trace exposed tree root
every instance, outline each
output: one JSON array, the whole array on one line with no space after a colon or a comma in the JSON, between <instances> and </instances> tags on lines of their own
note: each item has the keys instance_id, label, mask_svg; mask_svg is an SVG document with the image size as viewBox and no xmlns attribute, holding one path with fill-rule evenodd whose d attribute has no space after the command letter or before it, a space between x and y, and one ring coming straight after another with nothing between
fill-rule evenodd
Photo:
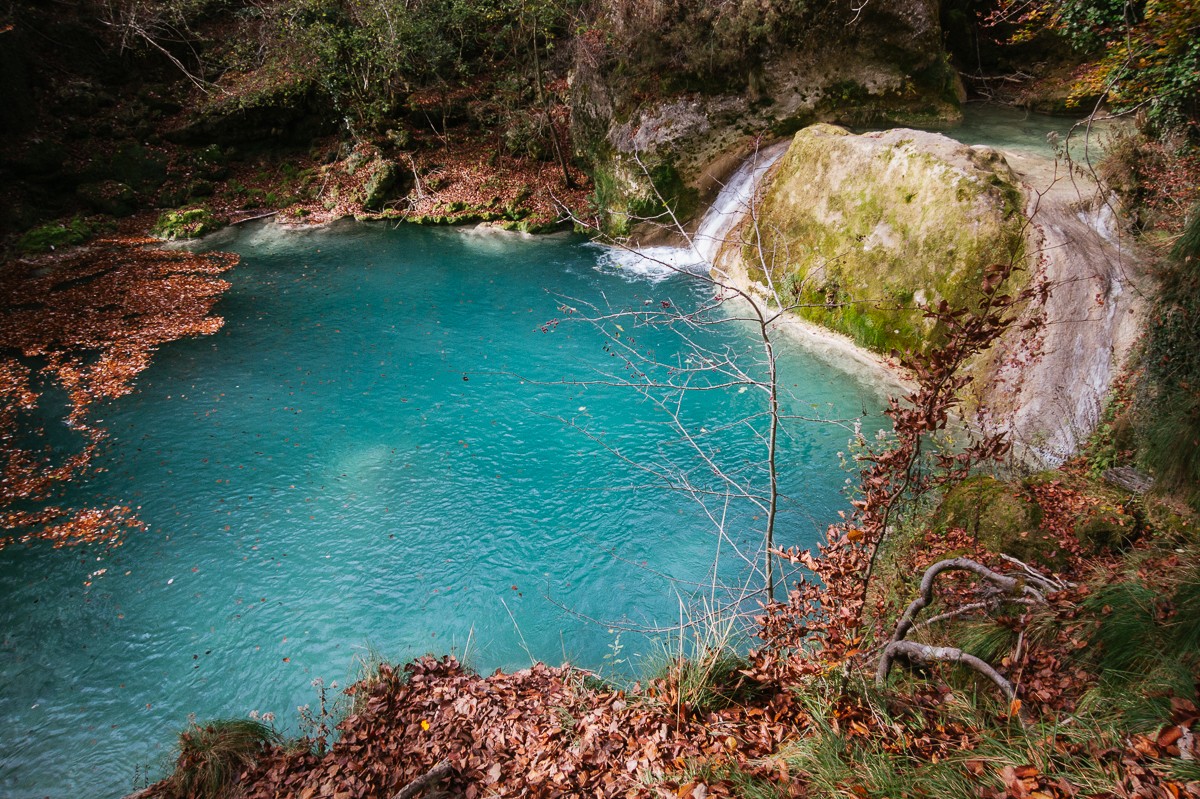
<instances>
[{"instance_id":1,"label":"exposed tree root","mask_svg":"<svg viewBox=\"0 0 1200 799\"><path fill-rule=\"evenodd\" d=\"M888 674L897 657L903 657L913 664L922 665L938 662L953 662L965 665L994 682L1011 702L1016 697L1010 682L983 660L953 647L938 647L904 640L914 628L918 614L932 603L934 585L938 576L949 571L970 571L1004 593L934 617L930 622L952 618L1010 601L1025 604L1046 604L1045 594L1065 588L1066 584L1043 575L1022 562L1012 558L1005 558L1023 570L1017 575L1002 574L968 558L958 557L937 562L928 568L923 575L918 596L910 604L898 622L892 637L881 655L876 672L876 686L882 690L885 686Z\"/></svg>"},{"instance_id":2,"label":"exposed tree root","mask_svg":"<svg viewBox=\"0 0 1200 799\"><path fill-rule=\"evenodd\" d=\"M879 664L876 675L877 686L883 688L892 663L897 656L903 656L911 663L918 665L926 665L935 662L951 662L960 663L969 667L994 682L1010 701L1016 698L1014 689L1010 682L996 671L991 665L979 658L952 647L937 647L910 641L893 641L886 647Z\"/></svg>"},{"instance_id":3,"label":"exposed tree root","mask_svg":"<svg viewBox=\"0 0 1200 799\"><path fill-rule=\"evenodd\" d=\"M453 767L449 761L442 760L423 775L411 781L395 795L392 799L414 799L432 785L452 773Z\"/></svg>"}]
</instances>

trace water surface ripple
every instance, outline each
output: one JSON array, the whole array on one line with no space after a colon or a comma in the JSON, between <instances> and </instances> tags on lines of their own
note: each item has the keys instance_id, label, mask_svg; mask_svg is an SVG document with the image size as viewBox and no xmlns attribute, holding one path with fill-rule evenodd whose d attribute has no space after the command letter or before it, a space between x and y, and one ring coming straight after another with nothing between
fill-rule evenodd
<instances>
[{"instance_id":1,"label":"water surface ripple","mask_svg":"<svg viewBox=\"0 0 1200 799\"><path fill-rule=\"evenodd\" d=\"M667 417L633 391L574 384L614 365L606 338L588 324L553 324L566 297L601 307L696 306L704 292L686 277L643 281L604 264L595 249L567 236L531 240L439 230L344 225L283 235L270 226L248 228L214 244L244 254L218 311L228 321L219 334L165 346L132 394L100 413L113 435L99 475L71 489L70 501L136 504L149 527L118 550L13 548L0 555L3 637L0 647L0 794L9 797L120 796L132 787L136 766L160 775L175 735L192 712L202 719L272 711L283 729L296 733L296 707L315 700L314 677L345 684L354 677L354 656L371 650L391 659L455 650L482 671L528 665L529 657L603 668L653 646L628 633L616 658L615 633L563 611L648 625L676 620L679 589L661 575L702 583L711 572L716 542L710 523L690 499L658 486L607 449L618 448L636 463L676 466L703 482L704 470L688 460ZM851 434L841 425L795 423L786 438L780 543L810 545L845 504L837 456ZM867 429L879 425L880 398L858 378L792 351L783 364L793 414L845 417L868 411ZM760 406L755 391L693 394L680 412L690 431L712 431ZM754 477L758 448L748 429L737 427L704 440L723 464ZM709 345L752 355L751 331L724 324L704 332ZM679 340L663 331L638 330L639 344L666 361L682 357ZM753 511L734 505L735 543L755 552ZM745 571L727 554L718 576L735 583Z\"/></svg>"}]
</instances>

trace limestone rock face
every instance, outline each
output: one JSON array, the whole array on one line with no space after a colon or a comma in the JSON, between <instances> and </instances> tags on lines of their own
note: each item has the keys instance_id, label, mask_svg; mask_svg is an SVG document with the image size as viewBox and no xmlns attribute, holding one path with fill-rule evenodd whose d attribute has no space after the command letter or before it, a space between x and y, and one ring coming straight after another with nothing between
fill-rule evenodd
<instances>
[{"instance_id":1,"label":"limestone rock face","mask_svg":"<svg viewBox=\"0 0 1200 799\"><path fill-rule=\"evenodd\" d=\"M896 0L886 3L866 3L857 14L851 7L827 6L834 20L785 47L776 48L744 66L746 75L723 76L726 85L745 84L735 91L699 86L680 93L642 99L628 85L621 71L610 73L598 59L584 52L577 60L571 83L574 140L594 166L599 204L613 211L612 231L622 235L637 227L628 222L657 197L682 201L675 210L683 218L715 196L722 182L751 150L759 136L772 140L818 121L863 125L916 124L933 127L959 120L960 80L944 59L938 0ZM651 171L683 186L663 186Z\"/></svg>"},{"instance_id":2,"label":"limestone rock face","mask_svg":"<svg viewBox=\"0 0 1200 799\"><path fill-rule=\"evenodd\" d=\"M1012 263L1022 268L1005 288L1014 293L1029 279L1049 290L1016 310L1019 319L988 349L968 364L970 383L961 392L963 417L983 432L1010 434L1016 458L1040 466L1056 466L1075 452L1098 423L1107 392L1136 341L1141 319L1139 255L1118 229L1107 195L1084 175L1072 173L1068 181L1055 160L980 146L968 147L937 134L901 129L858 135L833 126L819 125L800 131L763 184L754 228L747 221L724 246L716 264L736 285L762 295L769 283L777 297L811 322L845 334L861 346L886 355L893 350L919 352L942 343L945 334L920 309L946 300L953 308L969 307L978 295L986 266Z\"/></svg>"},{"instance_id":3,"label":"limestone rock face","mask_svg":"<svg viewBox=\"0 0 1200 799\"><path fill-rule=\"evenodd\" d=\"M800 303L802 316L850 336L860 345L885 354L894 349L920 351L939 341L939 332L919 309L946 300L958 307L978 292L986 265L1022 259L1024 247L1022 197L1005 159L989 148L964 146L939 134L903 129L859 135L831 125L816 125L797 133L786 155L782 158L762 198L758 229L772 281L787 302ZM730 252L737 247L726 244L726 254L748 264L749 280L767 283L756 252Z\"/></svg>"}]
</instances>

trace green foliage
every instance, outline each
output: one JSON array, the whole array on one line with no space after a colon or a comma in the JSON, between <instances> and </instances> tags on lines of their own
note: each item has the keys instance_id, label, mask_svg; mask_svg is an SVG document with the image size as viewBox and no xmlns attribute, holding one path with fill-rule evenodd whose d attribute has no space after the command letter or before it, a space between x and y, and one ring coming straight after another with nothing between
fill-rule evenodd
<instances>
[{"instance_id":1,"label":"green foliage","mask_svg":"<svg viewBox=\"0 0 1200 799\"><path fill-rule=\"evenodd\" d=\"M444 89L480 75L491 78L497 64L513 61L509 69L521 73L536 58L546 58L566 31L579 2L575 0L560 3L547 0L411 0L287 0L271 10L277 58L301 64L344 113L352 116L357 123L383 129L414 91L427 88Z\"/></svg>"},{"instance_id":2,"label":"green foliage","mask_svg":"<svg viewBox=\"0 0 1200 799\"><path fill-rule=\"evenodd\" d=\"M1084 607L1098 615L1100 620L1091 642L1096 648L1096 662L1103 672L1116 675L1149 671L1159 654L1147 645L1142 637L1155 628L1157 593L1139 581L1121 581L1105 587L1089 598Z\"/></svg>"},{"instance_id":3,"label":"green foliage","mask_svg":"<svg viewBox=\"0 0 1200 799\"><path fill-rule=\"evenodd\" d=\"M1089 438L1083 449L1089 473L1094 479L1100 479L1104 471L1128 463L1133 446L1131 425L1125 410L1128 403L1128 397L1123 395L1109 398L1104 407L1099 422Z\"/></svg>"},{"instance_id":4,"label":"green foliage","mask_svg":"<svg viewBox=\"0 0 1200 799\"><path fill-rule=\"evenodd\" d=\"M1090 89L1106 89L1117 106L1127 109L1146 102L1152 120L1165 128L1200 124L1200 38L1195 34L1200 22L1200 6L1169 0L1147 0L1138 4L1116 0L1076 0L1063 4L1063 27L1074 41L1090 48L1101 48L1104 54L1090 77Z\"/></svg>"},{"instance_id":5,"label":"green foliage","mask_svg":"<svg viewBox=\"0 0 1200 799\"><path fill-rule=\"evenodd\" d=\"M200 237L221 227L209 209L201 208L193 208L166 212L160 216L152 230L153 235L167 240L188 239Z\"/></svg>"},{"instance_id":6,"label":"green foliage","mask_svg":"<svg viewBox=\"0 0 1200 799\"><path fill-rule=\"evenodd\" d=\"M1195 34L1200 25L1200 5L1174 0L1021 0L999 0L996 17L1006 20L1017 19L1021 38L1029 38L1048 28L1063 35L1070 43L1093 58L1079 78L1074 93L1076 97L1105 95L1120 111L1145 105L1150 121L1163 128L1189 126L1194 130L1200 122L1200 38Z\"/></svg>"},{"instance_id":7,"label":"green foliage","mask_svg":"<svg viewBox=\"0 0 1200 799\"><path fill-rule=\"evenodd\" d=\"M1126 15L1135 13L1132 5L1125 0L1065 0L1059 4L1057 26L1078 46L1090 49L1102 46L1114 33L1119 32L1130 20Z\"/></svg>"},{"instance_id":8,"label":"green foliage","mask_svg":"<svg viewBox=\"0 0 1200 799\"><path fill-rule=\"evenodd\" d=\"M203 725L193 723L180 734L175 771L163 782L164 794L170 799L231 799L239 794L239 777L242 771L254 763L266 747L279 742L279 736L270 726L251 719L214 720Z\"/></svg>"},{"instance_id":9,"label":"green foliage","mask_svg":"<svg viewBox=\"0 0 1200 799\"><path fill-rule=\"evenodd\" d=\"M98 226L80 216L76 216L65 222L50 223L28 230L18 242L19 249L25 253L34 253L47 252L61 247L81 244L92 238L100 230Z\"/></svg>"},{"instance_id":10,"label":"green foliage","mask_svg":"<svg viewBox=\"0 0 1200 799\"><path fill-rule=\"evenodd\" d=\"M1157 312L1152 314L1146 347L1145 371L1148 395L1143 413L1144 459L1157 475L1161 486L1182 491L1194 505L1200 505L1200 210L1198 206L1184 233L1177 243L1162 275Z\"/></svg>"}]
</instances>

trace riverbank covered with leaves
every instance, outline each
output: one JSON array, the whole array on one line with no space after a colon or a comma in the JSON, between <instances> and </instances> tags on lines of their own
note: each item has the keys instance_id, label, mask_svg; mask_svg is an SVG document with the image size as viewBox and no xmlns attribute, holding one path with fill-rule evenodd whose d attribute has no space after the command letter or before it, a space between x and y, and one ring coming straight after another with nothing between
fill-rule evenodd
<instances>
[{"instance_id":1,"label":"riverbank covered with leaves","mask_svg":"<svg viewBox=\"0 0 1200 799\"><path fill-rule=\"evenodd\" d=\"M635 685L609 686L588 672L540 665L512 674L476 675L452 658L427 657L403 666L381 665L348 691L350 712L332 729L301 741L277 742L268 728L225 773L245 797L392 796L443 763L436 787L456 796L824 796L1147 797L1200 795L1195 729L1199 716L1195 686L1200 590L1196 525L1167 502L1133 499L1077 473L1083 464L1024 485L1043 513L1039 529L1058 568L1025 566L982 549L966 529L935 530L917 517L904 521L905 543L882 554L888 565L862 602L862 582L871 547L836 528L823 551L795 555L812 567L814 579L793 592L787 605L769 609L757 648L747 656L717 645L697 650ZM966 571L942 581L910 636L915 642L961 649L991 663L1012 685L1012 699L970 667L932 661L877 684L875 671L900 609L914 597L923 571L944 558L967 558L1029 586L1045 575L1055 587L1033 602L1022 592L1002 591ZM1129 526L1130 548L1097 555L1078 535L1090 508L1115 496L1128 503L1115 522ZM215 768L211 751L188 751L175 775L145 795L219 795L185 790L188 772Z\"/></svg>"}]
</instances>

